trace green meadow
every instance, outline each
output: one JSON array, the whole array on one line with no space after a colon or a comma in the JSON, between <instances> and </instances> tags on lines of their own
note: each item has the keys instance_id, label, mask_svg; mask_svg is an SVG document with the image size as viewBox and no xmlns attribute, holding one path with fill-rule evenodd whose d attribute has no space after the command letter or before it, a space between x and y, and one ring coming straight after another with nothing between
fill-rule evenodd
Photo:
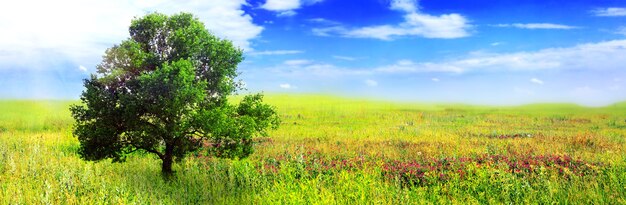
<instances>
[{"instance_id":1,"label":"green meadow","mask_svg":"<svg viewBox=\"0 0 626 205\"><path fill-rule=\"evenodd\" d=\"M399 103L361 99L352 99L320 95L272 94L265 97L266 102L276 107L282 120L279 129L271 131L268 137L255 139L255 153L246 159L230 160L207 157L203 152L192 153L185 160L174 164L175 179L166 182L160 175L160 161L156 156L137 152L124 163L82 161L77 154L79 143L72 135L73 120L68 109L75 101L0 100L0 204L302 204L481 204L485 203L590 204L626 204L626 103L594 108L565 104L539 104L505 107L446 104Z\"/></svg>"}]
</instances>

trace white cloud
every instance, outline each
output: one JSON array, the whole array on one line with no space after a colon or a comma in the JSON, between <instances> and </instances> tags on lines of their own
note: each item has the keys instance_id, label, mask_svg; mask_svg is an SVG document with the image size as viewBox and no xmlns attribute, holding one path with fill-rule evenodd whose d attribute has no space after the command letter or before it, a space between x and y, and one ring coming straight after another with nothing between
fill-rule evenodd
<instances>
[{"instance_id":1,"label":"white cloud","mask_svg":"<svg viewBox=\"0 0 626 205\"><path fill-rule=\"evenodd\" d=\"M88 70L85 66L81 65L79 66L79 70L83 72L87 72Z\"/></svg>"},{"instance_id":2,"label":"white cloud","mask_svg":"<svg viewBox=\"0 0 626 205\"><path fill-rule=\"evenodd\" d=\"M434 82L438 82L441 80L437 78L435 78L430 79Z\"/></svg>"},{"instance_id":3,"label":"white cloud","mask_svg":"<svg viewBox=\"0 0 626 205\"><path fill-rule=\"evenodd\" d=\"M458 14L447 14L439 16L434 16L426 14L414 13L410 13L405 16L405 22L398 26L386 25L366 27L355 29L346 32L342 34L347 37L364 38L373 38L383 40L391 40L396 36L419 36L427 38L441 38L445 39L450 38L459 38L469 36L467 29L469 27L465 18Z\"/></svg>"},{"instance_id":4,"label":"white cloud","mask_svg":"<svg viewBox=\"0 0 626 205\"><path fill-rule=\"evenodd\" d=\"M348 76L364 76L373 74L374 73L370 70L351 68L338 67L332 64L324 63L316 63L309 61L294 60L290 61L287 61L275 66L266 68L259 72L271 72L279 76L290 79L297 79L314 77L331 78L338 78Z\"/></svg>"},{"instance_id":5,"label":"white cloud","mask_svg":"<svg viewBox=\"0 0 626 205\"><path fill-rule=\"evenodd\" d=\"M304 59L297 59L293 60L287 60L282 63L288 66L300 66L307 65L312 63L312 61Z\"/></svg>"},{"instance_id":6,"label":"white cloud","mask_svg":"<svg viewBox=\"0 0 626 205\"><path fill-rule=\"evenodd\" d=\"M341 34L346 37L361 38L373 38L383 40L392 40L392 36L401 36L407 34L407 30L397 27L389 25L383 25L381 26L377 26L365 27L352 30L347 30Z\"/></svg>"},{"instance_id":7,"label":"white cloud","mask_svg":"<svg viewBox=\"0 0 626 205\"><path fill-rule=\"evenodd\" d=\"M272 11L286 11L300 8L301 5L300 0L267 0L266 3L261 6L261 8Z\"/></svg>"},{"instance_id":8,"label":"white cloud","mask_svg":"<svg viewBox=\"0 0 626 205\"><path fill-rule=\"evenodd\" d=\"M365 79L365 84L370 87L374 87L378 86L378 82L374 80L368 79L366 81Z\"/></svg>"},{"instance_id":9,"label":"white cloud","mask_svg":"<svg viewBox=\"0 0 626 205\"><path fill-rule=\"evenodd\" d=\"M291 89L292 87L290 84L286 83L282 84L280 84L279 87L285 89Z\"/></svg>"},{"instance_id":10,"label":"white cloud","mask_svg":"<svg viewBox=\"0 0 626 205\"><path fill-rule=\"evenodd\" d=\"M340 77L345 76L364 75L368 75L372 73L371 71L367 70L355 69L343 68L330 64L313 64L305 66L301 69L303 75L312 75L326 77Z\"/></svg>"},{"instance_id":11,"label":"white cloud","mask_svg":"<svg viewBox=\"0 0 626 205\"><path fill-rule=\"evenodd\" d=\"M387 73L407 73L430 72L451 72L458 73L463 72L463 68L457 66L452 64L446 63L439 64L435 63L416 63L410 60L401 60L393 64L379 67L375 69L376 72Z\"/></svg>"},{"instance_id":12,"label":"white cloud","mask_svg":"<svg viewBox=\"0 0 626 205\"><path fill-rule=\"evenodd\" d=\"M498 46L504 44L501 42L495 42L490 44L492 46Z\"/></svg>"},{"instance_id":13,"label":"white cloud","mask_svg":"<svg viewBox=\"0 0 626 205\"><path fill-rule=\"evenodd\" d=\"M549 23L528 23L526 24L516 23L514 24L499 24L494 26L499 27L511 27L525 29L559 29L564 30L577 29L581 27L579 27L566 25Z\"/></svg>"},{"instance_id":14,"label":"white cloud","mask_svg":"<svg viewBox=\"0 0 626 205\"><path fill-rule=\"evenodd\" d=\"M417 62L407 59L399 60L391 64L371 67L341 67L331 64L314 62L302 59L289 60L268 69L272 72L285 77L301 78L307 78L312 76L333 78L347 76L368 76L391 75L415 73L450 73L457 74L471 72L529 71L546 70L585 70L600 71L621 70L626 63L626 39L594 43L581 44L570 47L558 48L549 48L535 51L508 53L486 53L474 52L460 58L434 62ZM530 82L541 84L546 83L539 79L530 79ZM437 82L439 78L431 78L432 81Z\"/></svg>"},{"instance_id":15,"label":"white cloud","mask_svg":"<svg viewBox=\"0 0 626 205\"><path fill-rule=\"evenodd\" d=\"M536 78L531 78L530 81L531 82L537 84L542 85L545 83L543 81Z\"/></svg>"},{"instance_id":16,"label":"white cloud","mask_svg":"<svg viewBox=\"0 0 626 205\"><path fill-rule=\"evenodd\" d=\"M358 58L345 56L340 56L334 55L336 56L331 56L335 59L349 61L353 61L357 59Z\"/></svg>"},{"instance_id":17,"label":"white cloud","mask_svg":"<svg viewBox=\"0 0 626 205\"><path fill-rule=\"evenodd\" d=\"M308 21L315 23L329 25L339 25L340 23L336 21L330 20L323 18L311 18L313 19L308 19Z\"/></svg>"},{"instance_id":18,"label":"white cloud","mask_svg":"<svg viewBox=\"0 0 626 205\"><path fill-rule=\"evenodd\" d=\"M419 10L415 1L409 0L395 0L391 2L390 9L400 11L405 13L403 22L397 25L383 25L369 26L358 28L349 28L340 25L323 28L315 28L312 30L315 35L324 36L338 35L343 37L356 38L371 38L383 40L392 40L396 37L405 36L418 36L428 38L442 38L444 39L465 37L470 35L468 31L470 27L466 18L459 14L454 13L435 16L423 13Z\"/></svg>"},{"instance_id":19,"label":"white cloud","mask_svg":"<svg viewBox=\"0 0 626 205\"><path fill-rule=\"evenodd\" d=\"M159 4L155 7L147 8L153 11L159 11L167 13L176 13L182 11L187 11L196 14L201 21L203 21L208 29L218 36L232 40L235 45L247 51L253 50L249 41L260 35L264 27L254 24L250 15L246 14L240 7L248 3L244 0L215 0L211 1L193 0L188 1L180 2L177 1Z\"/></svg>"},{"instance_id":20,"label":"white cloud","mask_svg":"<svg viewBox=\"0 0 626 205\"><path fill-rule=\"evenodd\" d=\"M278 13L277 16L280 17L289 17L294 16L298 13L292 10L288 10L290 11L283 11Z\"/></svg>"},{"instance_id":21,"label":"white cloud","mask_svg":"<svg viewBox=\"0 0 626 205\"><path fill-rule=\"evenodd\" d=\"M247 2L243 0L231 0L209 1L192 0L181 2L151 1L133 1L119 0L88 2L77 0L44 1L26 0L5 2L0 8L0 41L0 50L8 54L0 57L0 65L11 65L30 68L39 67L47 67L45 62L53 52L56 57L79 65L92 66L98 62L105 49L128 37L128 27L133 17L156 11L171 14L184 11L194 13L206 26L212 32L219 37L231 39L234 44L248 51L252 50L250 41L258 36L264 28L254 24L251 16L245 13L241 8Z\"/></svg>"},{"instance_id":22,"label":"white cloud","mask_svg":"<svg viewBox=\"0 0 626 205\"><path fill-rule=\"evenodd\" d=\"M257 55L282 55L297 54L304 53L304 51L298 50L268 50L266 51L256 51L250 52L247 54L256 56Z\"/></svg>"},{"instance_id":23,"label":"white cloud","mask_svg":"<svg viewBox=\"0 0 626 205\"><path fill-rule=\"evenodd\" d=\"M608 8L604 8L592 10L592 13L597 16L613 17L620 16L626 16L626 8L615 7L612 7Z\"/></svg>"},{"instance_id":24,"label":"white cloud","mask_svg":"<svg viewBox=\"0 0 626 205\"><path fill-rule=\"evenodd\" d=\"M324 1L322 0L268 0L260 7L262 8L271 11L278 12L277 16L281 17L284 16L293 16L297 14L294 10L301 8L304 5L310 5Z\"/></svg>"},{"instance_id":25,"label":"white cloud","mask_svg":"<svg viewBox=\"0 0 626 205\"><path fill-rule=\"evenodd\" d=\"M393 10L397 10L407 12L407 13L414 12L417 10L417 6L416 8L417 2L414 0L392 0L390 8Z\"/></svg>"},{"instance_id":26,"label":"white cloud","mask_svg":"<svg viewBox=\"0 0 626 205\"><path fill-rule=\"evenodd\" d=\"M330 27L318 28L314 28L312 29L312 33L317 36L331 36L337 33L343 33L347 32L347 29L345 27L341 26L332 26Z\"/></svg>"},{"instance_id":27,"label":"white cloud","mask_svg":"<svg viewBox=\"0 0 626 205\"><path fill-rule=\"evenodd\" d=\"M474 53L464 58L439 62L428 62L416 63L409 60L401 60L394 64L380 67L375 70L381 72L394 73L429 72L449 72L458 73L475 70L543 70L548 69L565 70L569 69L596 70L611 70L622 69L626 62L626 40L616 40L596 43L581 44L572 47L558 48L549 48L532 52L502 53Z\"/></svg>"}]
</instances>

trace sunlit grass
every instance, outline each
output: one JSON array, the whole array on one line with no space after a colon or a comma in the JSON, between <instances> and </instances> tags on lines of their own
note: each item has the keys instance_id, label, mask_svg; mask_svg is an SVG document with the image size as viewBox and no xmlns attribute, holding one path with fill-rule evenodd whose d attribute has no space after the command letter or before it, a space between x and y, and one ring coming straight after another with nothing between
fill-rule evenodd
<instances>
[{"instance_id":1,"label":"sunlit grass","mask_svg":"<svg viewBox=\"0 0 626 205\"><path fill-rule=\"evenodd\" d=\"M77 157L78 142L71 134L72 119L67 108L74 102L52 101L0 101L0 204L224 204L241 203L245 204L362 203L400 204L405 203L449 202L462 204L473 203L571 203L584 204L625 203L626 185L626 104L618 104L601 108L589 108L564 104L542 104L512 107L395 103L371 100L339 98L321 95L270 95L265 98L267 102L277 107L282 119L281 128L270 133L270 139L258 139L255 155L243 160L218 160L194 155L174 166L177 178L169 183L160 177L160 160L151 155L139 153L129 158L126 163L86 162ZM451 164L449 170L426 171L422 180L428 183L406 181L408 175L384 170L392 164L398 168L412 167L402 163L420 163L424 165L464 159L475 160L482 156L502 156L514 159L535 160L524 156L566 156L581 162L587 172L581 175L569 165L546 165L540 163L529 172L518 173L504 162ZM358 163L354 166L331 166L330 163ZM463 174L457 174L459 168Z\"/></svg>"}]
</instances>

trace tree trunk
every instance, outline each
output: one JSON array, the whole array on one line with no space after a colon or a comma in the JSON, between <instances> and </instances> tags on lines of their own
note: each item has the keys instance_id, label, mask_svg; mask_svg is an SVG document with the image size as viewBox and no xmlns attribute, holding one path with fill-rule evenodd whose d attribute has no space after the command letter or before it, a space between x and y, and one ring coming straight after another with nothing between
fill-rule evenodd
<instances>
[{"instance_id":1,"label":"tree trunk","mask_svg":"<svg viewBox=\"0 0 626 205\"><path fill-rule=\"evenodd\" d=\"M172 167L173 161L173 146L166 144L166 147L165 152L162 159L162 174L166 177L168 177L172 175L173 173Z\"/></svg>"}]
</instances>

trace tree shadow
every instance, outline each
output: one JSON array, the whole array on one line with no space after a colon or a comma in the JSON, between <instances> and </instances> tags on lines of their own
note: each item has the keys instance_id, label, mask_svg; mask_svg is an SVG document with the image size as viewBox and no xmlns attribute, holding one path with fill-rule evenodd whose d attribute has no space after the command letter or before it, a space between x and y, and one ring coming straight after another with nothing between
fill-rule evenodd
<instances>
[{"instance_id":1,"label":"tree shadow","mask_svg":"<svg viewBox=\"0 0 626 205\"><path fill-rule=\"evenodd\" d=\"M254 195L259 189L258 176L248 170L243 171L225 160L223 161L207 162L210 164L205 164L187 161L179 162L174 164L174 173L170 175L163 175L161 171L160 160L152 156L130 157L126 163L117 163L111 164L111 174L118 179L112 181L111 186L117 186L128 190L135 199L141 199L141 202L173 204L216 204L251 203L254 199Z\"/></svg>"}]
</instances>

